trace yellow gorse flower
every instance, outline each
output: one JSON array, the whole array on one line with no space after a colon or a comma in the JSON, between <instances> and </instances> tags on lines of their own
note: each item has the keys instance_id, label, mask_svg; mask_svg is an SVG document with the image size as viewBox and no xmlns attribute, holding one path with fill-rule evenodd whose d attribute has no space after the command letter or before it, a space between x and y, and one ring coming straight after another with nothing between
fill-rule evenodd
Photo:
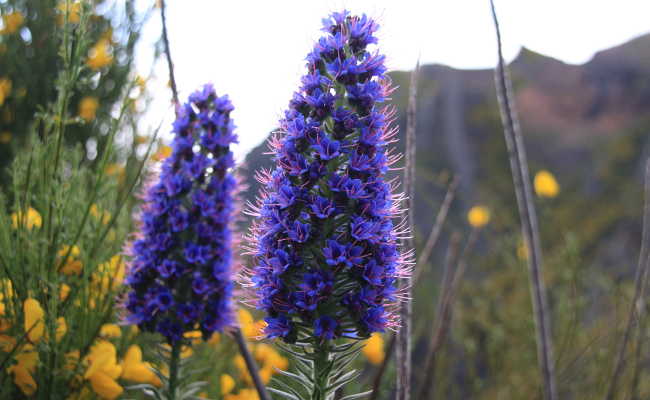
<instances>
[{"instance_id":1,"label":"yellow gorse flower","mask_svg":"<svg viewBox=\"0 0 650 400\"><path fill-rule=\"evenodd\" d=\"M384 345L384 341L381 335L375 332L371 336L366 342L366 343L362 350L363 354L371 364L376 365L380 365L383 361L385 357Z\"/></svg>"},{"instance_id":2,"label":"yellow gorse flower","mask_svg":"<svg viewBox=\"0 0 650 400\"><path fill-rule=\"evenodd\" d=\"M97 204L92 204L90 208L90 214L95 218L100 221L105 225L109 223L111 218L111 213L107 211L102 211Z\"/></svg>"},{"instance_id":3,"label":"yellow gorse flower","mask_svg":"<svg viewBox=\"0 0 650 400\"><path fill-rule=\"evenodd\" d=\"M111 290L117 290L124 280L126 266L124 261L120 255L115 255L107 262L100 264L92 276L93 288L97 291L104 294Z\"/></svg>"},{"instance_id":4,"label":"yellow gorse flower","mask_svg":"<svg viewBox=\"0 0 650 400\"><path fill-rule=\"evenodd\" d=\"M1 78L0 79L0 105L1 107L4 103L7 97L11 94L12 86L12 82L9 78L3 77Z\"/></svg>"},{"instance_id":5,"label":"yellow gorse flower","mask_svg":"<svg viewBox=\"0 0 650 400\"><path fill-rule=\"evenodd\" d=\"M44 317L44 311L38 301L32 298L28 298L23 302L24 322L24 329L30 342L37 343L43 335L45 327L43 319Z\"/></svg>"},{"instance_id":6,"label":"yellow gorse flower","mask_svg":"<svg viewBox=\"0 0 650 400\"><path fill-rule=\"evenodd\" d=\"M96 112L99 106L99 102L97 98L93 96L85 96L80 100L78 107L78 113L80 117L86 121L93 121L96 117Z\"/></svg>"},{"instance_id":7,"label":"yellow gorse flower","mask_svg":"<svg viewBox=\"0 0 650 400\"><path fill-rule=\"evenodd\" d=\"M139 383L148 383L156 386L160 386L161 382L157 375L152 371L152 367L150 363L142 361L142 353L141 348L137 345L131 345L128 349L121 364L122 368L122 378L129 381Z\"/></svg>"},{"instance_id":8,"label":"yellow gorse flower","mask_svg":"<svg viewBox=\"0 0 650 400\"><path fill-rule=\"evenodd\" d=\"M2 334L0 334L0 350L5 353L9 353L12 352L15 347L17 343L16 339L10 336Z\"/></svg>"},{"instance_id":9,"label":"yellow gorse flower","mask_svg":"<svg viewBox=\"0 0 650 400\"><path fill-rule=\"evenodd\" d=\"M68 23L79 23L80 19L81 3L79 2L71 2L66 6L66 2L62 1L56 8L61 12L57 17L57 21L58 25L63 25L65 21L66 8L68 13Z\"/></svg>"},{"instance_id":10,"label":"yellow gorse flower","mask_svg":"<svg viewBox=\"0 0 650 400\"><path fill-rule=\"evenodd\" d=\"M237 393L239 394L229 394L225 396L224 395L224 400L259 400L258 392L254 389L248 388L244 388L246 389L242 389Z\"/></svg>"},{"instance_id":11,"label":"yellow gorse flower","mask_svg":"<svg viewBox=\"0 0 650 400\"><path fill-rule=\"evenodd\" d=\"M0 133L0 143L2 144L6 144L10 142L12 138L12 136L11 132L5 131Z\"/></svg>"},{"instance_id":12,"label":"yellow gorse flower","mask_svg":"<svg viewBox=\"0 0 650 400\"><path fill-rule=\"evenodd\" d=\"M67 325L66 321L64 317L58 317L57 320L56 333L55 331L56 337L56 341L60 341L67 332Z\"/></svg>"},{"instance_id":13,"label":"yellow gorse flower","mask_svg":"<svg viewBox=\"0 0 650 400\"><path fill-rule=\"evenodd\" d=\"M161 161L169 157L172 153L172 148L169 146L165 145L161 145L158 149L156 153L152 157L154 161Z\"/></svg>"},{"instance_id":14,"label":"yellow gorse flower","mask_svg":"<svg viewBox=\"0 0 650 400\"><path fill-rule=\"evenodd\" d=\"M29 207L24 217L21 211L11 214L12 226L14 229L18 229L19 224L22 224L26 229L30 230L34 228L34 227L39 228L42 226L42 218L40 214L33 207Z\"/></svg>"},{"instance_id":15,"label":"yellow gorse flower","mask_svg":"<svg viewBox=\"0 0 650 400\"><path fill-rule=\"evenodd\" d=\"M79 275L83 267L83 263L79 258L80 254L80 250L78 246L72 246L64 245L57 254L58 255L59 271L65 275ZM70 253L67 259L63 263L60 259L68 255L68 251Z\"/></svg>"},{"instance_id":16,"label":"yellow gorse flower","mask_svg":"<svg viewBox=\"0 0 650 400\"><path fill-rule=\"evenodd\" d=\"M235 381L230 375L226 374L222 374L219 381L220 385L221 395L224 396L230 393L231 393L235 386Z\"/></svg>"},{"instance_id":17,"label":"yellow gorse flower","mask_svg":"<svg viewBox=\"0 0 650 400\"><path fill-rule=\"evenodd\" d=\"M26 396L31 396L37 391L37 384L32 375L35 371L38 360L38 353L31 344L27 344L23 346L15 357L16 363L6 370L14 375L14 382Z\"/></svg>"},{"instance_id":18,"label":"yellow gorse flower","mask_svg":"<svg viewBox=\"0 0 650 400\"><path fill-rule=\"evenodd\" d=\"M123 388L116 382L122 372L122 367L117 364L117 358L115 346L109 342L104 340L100 340L94 344L86 358L86 362L88 366L83 378L89 380L92 388L94 392L104 399L113 400L119 397L123 393Z\"/></svg>"},{"instance_id":19,"label":"yellow gorse flower","mask_svg":"<svg viewBox=\"0 0 650 400\"><path fill-rule=\"evenodd\" d=\"M111 64L113 60L113 57L110 53L110 39L102 38L90 49L88 57L86 63L90 68L94 70L98 70L102 68Z\"/></svg>"},{"instance_id":20,"label":"yellow gorse flower","mask_svg":"<svg viewBox=\"0 0 650 400\"><path fill-rule=\"evenodd\" d=\"M0 34L10 34L14 33L22 26L24 21L24 17L22 13L18 11L13 12L2 16L3 24L3 28L0 32Z\"/></svg>"},{"instance_id":21,"label":"yellow gorse flower","mask_svg":"<svg viewBox=\"0 0 650 400\"><path fill-rule=\"evenodd\" d=\"M62 283L59 289L59 297L60 301L65 301L67 298L69 294L71 289L70 286L64 283Z\"/></svg>"},{"instance_id":22,"label":"yellow gorse flower","mask_svg":"<svg viewBox=\"0 0 650 400\"><path fill-rule=\"evenodd\" d=\"M475 228L480 228L488 224L490 220L490 212L488 208L484 206L479 205L471 208L467 214L467 218L470 225Z\"/></svg>"},{"instance_id":23,"label":"yellow gorse flower","mask_svg":"<svg viewBox=\"0 0 650 400\"><path fill-rule=\"evenodd\" d=\"M116 324L105 324L101 326L100 331L100 336L107 339L118 338L120 338L122 334L121 328Z\"/></svg>"},{"instance_id":24,"label":"yellow gorse flower","mask_svg":"<svg viewBox=\"0 0 650 400\"><path fill-rule=\"evenodd\" d=\"M536 194L540 197L554 198L559 194L560 187L554 175L550 172L546 170L541 170L535 175L534 180L534 186Z\"/></svg>"}]
</instances>

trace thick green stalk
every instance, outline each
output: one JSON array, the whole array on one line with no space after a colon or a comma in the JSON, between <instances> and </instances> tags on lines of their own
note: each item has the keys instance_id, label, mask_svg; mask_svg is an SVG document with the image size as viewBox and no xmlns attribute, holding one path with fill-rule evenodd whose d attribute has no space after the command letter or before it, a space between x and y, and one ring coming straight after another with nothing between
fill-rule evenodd
<instances>
[{"instance_id":1,"label":"thick green stalk","mask_svg":"<svg viewBox=\"0 0 650 400\"><path fill-rule=\"evenodd\" d=\"M325 342L317 344L314 349L313 376L314 386L311 400L327 400L327 388L329 384L329 377L331 370L331 365L329 348L327 340Z\"/></svg>"},{"instance_id":2,"label":"thick green stalk","mask_svg":"<svg viewBox=\"0 0 650 400\"><path fill-rule=\"evenodd\" d=\"M168 393L167 400L176 400L176 394L178 382L178 375L180 360L180 355L182 344L180 341L176 341L171 344L171 352L169 370L169 378Z\"/></svg>"}]
</instances>

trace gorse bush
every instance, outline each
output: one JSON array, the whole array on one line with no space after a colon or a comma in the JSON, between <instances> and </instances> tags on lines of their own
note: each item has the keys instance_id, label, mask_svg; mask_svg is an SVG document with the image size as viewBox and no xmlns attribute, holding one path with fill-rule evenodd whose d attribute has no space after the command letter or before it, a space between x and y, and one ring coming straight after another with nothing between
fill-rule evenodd
<instances>
[{"instance_id":1,"label":"gorse bush","mask_svg":"<svg viewBox=\"0 0 650 400\"><path fill-rule=\"evenodd\" d=\"M117 325L116 302L124 287L125 262L121 254L123 243L131 227L128 211L131 195L119 190L119 179L105 172L116 151L114 140L134 100L130 97L135 84L121 85L119 92L121 107L114 117L101 117L108 128L94 165L87 163L88 155L83 146L68 147L69 131L90 118L75 118L76 110L71 109L71 100L85 87L88 64L94 57L87 30L91 16L89 7L78 4L57 17L68 23L61 23L57 42L60 46L54 100L29 120L23 119L25 150L18 153L10 171L11 180L0 193L0 366L0 398L85 398L97 396L108 399L118 398L125 382L160 383L142 358L132 330ZM4 15L22 23L30 20L18 21L19 10L15 4L13 14ZM4 35L14 29L6 21ZM138 180L136 176L129 184L132 190Z\"/></svg>"},{"instance_id":2,"label":"gorse bush","mask_svg":"<svg viewBox=\"0 0 650 400\"><path fill-rule=\"evenodd\" d=\"M68 144L84 143L89 158L94 160L105 144L103 138L110 128L110 115L121 102L124 87L133 80L134 49L140 38L141 28L148 18L148 12L138 13L132 0L120 4L107 1L39 0L7 0L0 3L3 27L0 31L0 167L5 173L14 156L28 146L29 133L35 128L41 135L46 129L32 125L43 120L34 119L35 114L47 109L53 103L57 101L60 71L65 67L59 53L63 39L62 30L67 29L82 29L85 33L74 45L85 49L79 55L83 69L78 72L77 90L70 94L66 118L77 119L80 123L67 125L64 141ZM124 124L119 132L120 142L130 143L138 139L135 125L146 100L142 96L124 116ZM114 154L112 158L124 160L130 154L128 145L125 150ZM0 185L4 186L8 184L7 174L0 176ZM88 23L81 27L83 13ZM139 84L144 86L144 80L140 79Z\"/></svg>"}]
</instances>

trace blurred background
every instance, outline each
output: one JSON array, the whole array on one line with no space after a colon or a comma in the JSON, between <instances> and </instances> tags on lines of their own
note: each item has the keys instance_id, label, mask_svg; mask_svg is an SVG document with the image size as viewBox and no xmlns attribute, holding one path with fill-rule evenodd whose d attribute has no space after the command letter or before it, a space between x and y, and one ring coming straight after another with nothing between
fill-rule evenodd
<instances>
[{"instance_id":1,"label":"blurred background","mask_svg":"<svg viewBox=\"0 0 650 400\"><path fill-rule=\"evenodd\" d=\"M254 171L272 165L264 144L304 73L304 58L320 34L320 18L342 7L377 18L381 25L379 50L387 56L393 82L398 87L391 101L398 111L397 121L403 134L410 72L420 59L417 106L416 243L422 248L453 176L460 182L446 225L429 261L418 267L422 274L415 288L415 364L422 363L427 350L445 258L452 235L466 240L472 228L466 213L477 204L489 210L489 221L479 234L454 311L449 333L437 358L432 396L463 399L528 399L540 397L534 331L524 250L494 85L496 42L487 1L222 2L191 0L167 0L167 20L171 47L181 99L205 82L213 82L218 93L231 95L240 142L236 151L250 188L245 195L251 201L257 192ZM559 1L533 2L497 0L506 55L510 66L532 179L536 176L536 192L556 350L556 366L562 398L588 399L603 393L631 296L634 270L640 247L644 165L650 153L650 4L644 1ZM92 42L84 93L74 98L71 107L86 124L70 127L69 143L83 145L92 164L107 129L103 116L115 115L118 97L127 82L135 79L142 90L117 141L118 147L130 150L116 153L111 165L116 174L128 175L133 154L142 156L151 133L161 125L160 151L163 155L173 117L167 67L161 54L159 9L154 1L105 1L93 1ZM52 34L60 25L59 2L47 0L0 0L2 22L0 41L0 185L6 185L7 168L16 153L23 150L33 115L55 99L58 36ZM624 376L626 390L621 398L646 398L650 395L648 331L644 328L629 351L635 367ZM367 386L378 368L369 364L359 385ZM384 384L387 399L393 382L391 366ZM417 375L415 385L428 385Z\"/></svg>"}]
</instances>

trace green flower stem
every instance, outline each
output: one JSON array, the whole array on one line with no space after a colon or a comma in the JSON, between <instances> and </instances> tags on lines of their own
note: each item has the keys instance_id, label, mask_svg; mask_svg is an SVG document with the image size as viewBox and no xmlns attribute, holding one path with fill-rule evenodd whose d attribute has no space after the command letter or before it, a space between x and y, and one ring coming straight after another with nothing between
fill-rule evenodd
<instances>
[{"instance_id":1,"label":"green flower stem","mask_svg":"<svg viewBox=\"0 0 650 400\"><path fill-rule=\"evenodd\" d=\"M312 400L327 400L327 390L329 383L329 377L331 370L331 366L329 346L327 341L315 345L314 348L313 375L314 386L312 396Z\"/></svg>"},{"instance_id":2,"label":"green flower stem","mask_svg":"<svg viewBox=\"0 0 650 400\"><path fill-rule=\"evenodd\" d=\"M178 382L178 375L180 359L180 354L182 345L182 341L177 341L171 344L171 352L169 370L169 378L168 393L167 400L176 400L176 394Z\"/></svg>"}]
</instances>

